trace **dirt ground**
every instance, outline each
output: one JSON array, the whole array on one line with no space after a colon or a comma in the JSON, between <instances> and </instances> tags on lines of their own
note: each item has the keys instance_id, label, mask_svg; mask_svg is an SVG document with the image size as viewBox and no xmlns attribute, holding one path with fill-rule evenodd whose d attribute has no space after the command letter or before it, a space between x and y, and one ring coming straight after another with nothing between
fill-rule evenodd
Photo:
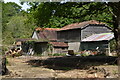
<instances>
[{"instance_id":1,"label":"dirt ground","mask_svg":"<svg viewBox=\"0 0 120 80\"><path fill-rule=\"evenodd\" d=\"M1 76L4 78L117 78L118 76L118 66L116 65L108 65L107 63L103 65L96 66L92 66L88 68L90 69L76 69L64 67L64 69L63 70L57 69L47 68L44 66L35 66L31 65L28 63L27 62L27 61L34 60L40 60L38 59L44 60L50 57L43 57L27 56L21 56L19 57L11 58L7 58L8 60L7 69L8 67L9 73L8 75Z\"/></svg>"}]
</instances>

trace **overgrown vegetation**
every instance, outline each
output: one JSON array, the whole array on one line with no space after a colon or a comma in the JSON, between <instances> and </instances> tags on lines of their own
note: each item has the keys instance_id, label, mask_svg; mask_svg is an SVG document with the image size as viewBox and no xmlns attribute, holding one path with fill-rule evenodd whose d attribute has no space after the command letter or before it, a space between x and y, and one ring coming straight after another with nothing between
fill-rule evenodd
<instances>
[{"instance_id":1,"label":"overgrown vegetation","mask_svg":"<svg viewBox=\"0 0 120 80\"><path fill-rule=\"evenodd\" d=\"M35 26L33 22L32 23L28 22L28 17L26 12L21 9L21 6L20 6L13 2L5 3L3 1L2 6L2 14L3 12L2 17L2 24L3 26L2 31L3 37L2 35L3 44L9 45L13 44L16 38L26 38L31 37L33 30Z\"/></svg>"},{"instance_id":2,"label":"overgrown vegetation","mask_svg":"<svg viewBox=\"0 0 120 80\"><path fill-rule=\"evenodd\" d=\"M116 51L116 42L114 38L111 42L110 40L110 46L111 52Z\"/></svg>"}]
</instances>

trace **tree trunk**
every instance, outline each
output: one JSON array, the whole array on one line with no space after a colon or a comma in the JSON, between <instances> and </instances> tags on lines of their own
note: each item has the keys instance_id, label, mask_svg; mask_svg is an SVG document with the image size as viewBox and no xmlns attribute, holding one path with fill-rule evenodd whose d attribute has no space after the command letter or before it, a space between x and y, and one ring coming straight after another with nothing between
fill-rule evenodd
<instances>
[{"instance_id":1,"label":"tree trunk","mask_svg":"<svg viewBox=\"0 0 120 80\"><path fill-rule=\"evenodd\" d=\"M119 57L120 55L120 2L116 3L114 3L112 4L113 8L113 12L116 16L117 17L113 16L113 18L114 24L113 22L114 28L114 33L116 41L117 47L116 45L116 50ZM116 6L118 8L113 7Z\"/></svg>"},{"instance_id":2,"label":"tree trunk","mask_svg":"<svg viewBox=\"0 0 120 80\"><path fill-rule=\"evenodd\" d=\"M119 9L117 13L117 21L118 25L117 28L118 26L117 31L117 37L118 35L117 40L117 52L120 57L120 5L119 8L117 9ZM119 1L119 3L120 3L120 2Z\"/></svg>"},{"instance_id":3,"label":"tree trunk","mask_svg":"<svg viewBox=\"0 0 120 80\"><path fill-rule=\"evenodd\" d=\"M117 54L118 54L118 72L120 76L120 13L119 13L119 16L118 16L118 41L117 41ZM119 78L120 79L120 77ZM120 12L120 11L119 11Z\"/></svg>"},{"instance_id":4,"label":"tree trunk","mask_svg":"<svg viewBox=\"0 0 120 80\"><path fill-rule=\"evenodd\" d=\"M0 74L4 75L8 73L8 69L6 67L6 57L2 57L2 63L0 69Z\"/></svg>"},{"instance_id":5,"label":"tree trunk","mask_svg":"<svg viewBox=\"0 0 120 80\"><path fill-rule=\"evenodd\" d=\"M117 46L118 44L117 48L118 46L117 51L117 52L120 56L120 16L119 14L118 23L118 39Z\"/></svg>"}]
</instances>

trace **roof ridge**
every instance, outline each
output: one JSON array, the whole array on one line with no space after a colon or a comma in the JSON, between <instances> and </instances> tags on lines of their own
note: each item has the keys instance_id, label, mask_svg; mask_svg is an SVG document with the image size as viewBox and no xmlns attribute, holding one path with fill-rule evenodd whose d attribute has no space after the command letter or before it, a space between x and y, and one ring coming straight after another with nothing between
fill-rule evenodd
<instances>
[{"instance_id":1,"label":"roof ridge","mask_svg":"<svg viewBox=\"0 0 120 80\"><path fill-rule=\"evenodd\" d=\"M42 28L38 27L34 29L37 31L38 30L43 30L41 31L46 30L59 30L61 28Z\"/></svg>"},{"instance_id":2,"label":"roof ridge","mask_svg":"<svg viewBox=\"0 0 120 80\"><path fill-rule=\"evenodd\" d=\"M69 24L65 26L62 28L60 29L63 30L72 29L77 28L81 28L87 26L85 25L94 24L105 24L105 23L97 21L98 20L91 20L82 22L77 23L79 22L75 23Z\"/></svg>"}]
</instances>

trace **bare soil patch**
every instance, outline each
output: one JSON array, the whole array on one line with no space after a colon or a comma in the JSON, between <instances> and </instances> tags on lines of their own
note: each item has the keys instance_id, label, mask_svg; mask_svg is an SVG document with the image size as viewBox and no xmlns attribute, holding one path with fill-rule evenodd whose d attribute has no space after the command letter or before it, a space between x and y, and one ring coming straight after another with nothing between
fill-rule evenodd
<instances>
[{"instance_id":1,"label":"bare soil patch","mask_svg":"<svg viewBox=\"0 0 120 80\"><path fill-rule=\"evenodd\" d=\"M93 57L60 57L44 57L26 56L19 56L21 57L11 58L7 58L9 63L8 62L7 67L10 72L11 73L2 77L5 78L117 78L118 76L118 66L114 63L116 63L115 60L117 58L113 57L97 57L97 59L96 59Z\"/></svg>"}]
</instances>

